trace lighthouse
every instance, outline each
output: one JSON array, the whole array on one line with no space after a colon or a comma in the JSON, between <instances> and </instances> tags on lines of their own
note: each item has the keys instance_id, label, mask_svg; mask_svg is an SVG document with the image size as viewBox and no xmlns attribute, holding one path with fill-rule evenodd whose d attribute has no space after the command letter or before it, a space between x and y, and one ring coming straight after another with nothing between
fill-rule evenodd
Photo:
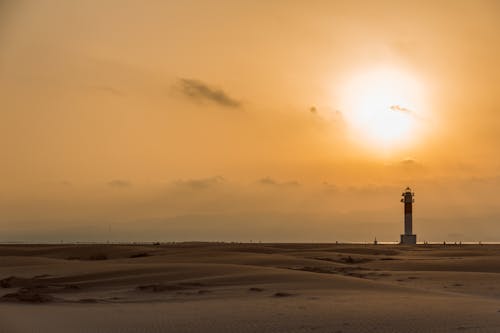
<instances>
[{"instance_id":1,"label":"lighthouse","mask_svg":"<svg viewBox=\"0 0 500 333\"><path fill-rule=\"evenodd\" d=\"M412 230L412 207L414 200L414 194L408 186L402 194L402 198L401 200L404 204L404 234L401 235L400 244L409 245L416 245L416 236Z\"/></svg>"}]
</instances>

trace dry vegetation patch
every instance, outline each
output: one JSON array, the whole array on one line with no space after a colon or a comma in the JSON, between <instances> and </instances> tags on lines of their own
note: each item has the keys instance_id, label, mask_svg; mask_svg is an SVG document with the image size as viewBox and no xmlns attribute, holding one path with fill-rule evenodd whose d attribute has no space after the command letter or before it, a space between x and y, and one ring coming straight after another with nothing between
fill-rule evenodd
<instances>
[{"instance_id":1,"label":"dry vegetation patch","mask_svg":"<svg viewBox=\"0 0 500 333\"><path fill-rule=\"evenodd\" d=\"M0 300L4 302L14 302L35 303L47 303L56 300L52 295L47 294L38 292L37 289L26 288L22 288L16 292L3 295Z\"/></svg>"}]
</instances>

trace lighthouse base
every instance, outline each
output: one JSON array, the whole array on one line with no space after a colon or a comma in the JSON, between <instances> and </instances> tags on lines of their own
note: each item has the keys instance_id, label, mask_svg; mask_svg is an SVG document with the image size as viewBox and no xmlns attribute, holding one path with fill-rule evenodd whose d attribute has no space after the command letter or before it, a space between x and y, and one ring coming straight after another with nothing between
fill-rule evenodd
<instances>
[{"instance_id":1,"label":"lighthouse base","mask_svg":"<svg viewBox=\"0 0 500 333\"><path fill-rule=\"evenodd\" d=\"M416 236L415 234L409 235L401 234L400 244L405 245L416 245Z\"/></svg>"}]
</instances>

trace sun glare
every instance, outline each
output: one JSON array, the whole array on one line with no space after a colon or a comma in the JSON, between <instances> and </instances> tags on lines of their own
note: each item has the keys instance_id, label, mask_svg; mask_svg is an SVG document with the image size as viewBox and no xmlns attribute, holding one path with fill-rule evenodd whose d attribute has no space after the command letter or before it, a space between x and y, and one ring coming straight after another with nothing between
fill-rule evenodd
<instances>
[{"instance_id":1,"label":"sun glare","mask_svg":"<svg viewBox=\"0 0 500 333\"><path fill-rule=\"evenodd\" d=\"M420 83L411 75L400 70L384 68L366 71L352 76L345 86L342 95L343 102L342 111L354 137L358 141L371 147L376 146L383 149L400 147L412 141L417 127L422 103L422 89Z\"/></svg>"}]
</instances>

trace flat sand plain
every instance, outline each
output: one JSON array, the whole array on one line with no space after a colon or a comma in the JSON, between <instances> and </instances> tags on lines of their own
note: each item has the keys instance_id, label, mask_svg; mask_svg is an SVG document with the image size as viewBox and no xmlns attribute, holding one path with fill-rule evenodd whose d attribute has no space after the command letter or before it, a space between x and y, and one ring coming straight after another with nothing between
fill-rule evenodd
<instances>
[{"instance_id":1,"label":"flat sand plain","mask_svg":"<svg viewBox=\"0 0 500 333\"><path fill-rule=\"evenodd\" d=\"M180 243L156 245L0 245L0 333L61 332L171 332L175 333L192 332L326 332L330 333L371 332L500 332L500 245L421 245L417 246L326 244L241 244Z\"/></svg>"}]
</instances>

